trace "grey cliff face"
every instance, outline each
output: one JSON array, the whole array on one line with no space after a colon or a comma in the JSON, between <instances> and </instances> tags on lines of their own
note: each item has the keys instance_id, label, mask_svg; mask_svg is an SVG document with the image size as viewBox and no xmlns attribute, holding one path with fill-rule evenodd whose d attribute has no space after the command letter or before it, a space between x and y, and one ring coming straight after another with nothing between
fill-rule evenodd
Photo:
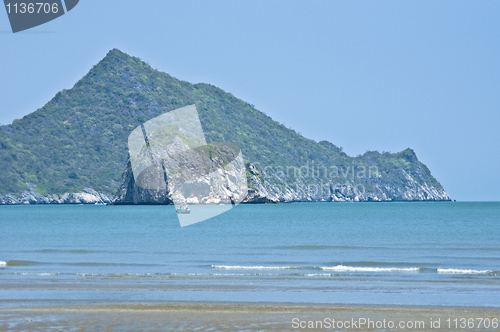
<instances>
[{"instance_id":1,"label":"grey cliff face","mask_svg":"<svg viewBox=\"0 0 500 332\"><path fill-rule=\"evenodd\" d=\"M326 182L319 178L314 180L306 179L297 179L292 183L281 173L263 172L258 170L253 164L247 164L248 193L242 203L252 203L256 204L263 203L298 202L355 202L410 201L451 201L450 197L444 190L435 188L424 181L422 176L418 178L418 171L414 174L410 174L403 169L399 170L405 175L406 182L401 184L384 182L380 177L374 177L357 182L353 179L345 178L341 181L330 181ZM129 167L123 177L120 191L115 200L115 204L171 204L168 191L147 191L136 186ZM229 189L221 182L210 182L205 179L198 180L206 182L207 192L203 203L212 198L215 204L219 202L217 198L220 193ZM198 201L191 201L195 204L201 202L203 198ZM225 173L221 171L221 175L223 178ZM369 192L366 187L373 188Z\"/></svg>"},{"instance_id":2,"label":"grey cliff face","mask_svg":"<svg viewBox=\"0 0 500 332\"><path fill-rule=\"evenodd\" d=\"M224 167L218 167L213 171L200 172L200 170L208 170L216 164L224 164L222 160L221 153L212 158L200 158L200 154L192 151L188 151L179 156L182 160L182 166L191 165L191 168L182 167L183 171L182 176L190 180L182 183L181 189L177 187L181 183L174 178L172 183L167 188L172 188L181 195L183 195L188 204L231 204L231 201L240 201L247 191L245 175L237 171L244 168L244 165L235 164L236 160ZM145 189L136 184L129 159L127 168L122 177L122 182L118 193L114 200L114 204L121 205L135 204L139 205L158 204L172 204L173 200L171 196L171 192L167 189L160 190L152 189ZM225 157L230 157L229 151L223 151ZM166 165L166 167L176 168L177 165Z\"/></svg>"},{"instance_id":3,"label":"grey cliff face","mask_svg":"<svg viewBox=\"0 0 500 332\"><path fill-rule=\"evenodd\" d=\"M130 160L128 160L126 170L122 176L122 182L117 195L114 199L114 204L121 205L159 205L172 204L172 200L167 189L144 189L136 184L133 174Z\"/></svg>"},{"instance_id":4,"label":"grey cliff face","mask_svg":"<svg viewBox=\"0 0 500 332\"><path fill-rule=\"evenodd\" d=\"M290 181L283 172L276 173L271 171L264 172L258 171L254 165L250 165L248 169L249 177L249 187L253 189L252 193L246 201L250 203L255 200L262 203L266 197L267 202L362 202L417 201L451 201L450 197L443 189L439 189L427 183L421 173L419 167L412 175L402 168L398 171L404 175L406 181L401 183L391 183L383 180L380 175L367 178L343 177L327 180L319 178L301 178Z\"/></svg>"},{"instance_id":5,"label":"grey cliff face","mask_svg":"<svg viewBox=\"0 0 500 332\"><path fill-rule=\"evenodd\" d=\"M404 185L387 183L379 178L368 179L363 184L371 185L372 191L363 190L363 185L355 185L353 180L346 179L341 183L333 181L325 182L320 179L314 182L297 179L291 186L281 174L262 174L253 164L247 166L248 186L248 193L241 203L253 204L295 202L374 202L407 201L451 201L450 197L444 190L435 188L424 181L418 179L402 170L405 174L407 181ZM172 199L167 189L162 190L144 189L136 185L129 162L126 170L123 174L120 188L115 197L97 192L90 188L86 188L84 192L71 194L43 196L34 190L26 191L16 195L0 195L0 205L41 204L105 204L128 205L161 205L172 204ZM187 197L190 204L202 203L206 204L231 203L220 199L230 192L230 196L239 194L238 178L228 170L220 170L216 177L201 177L196 180L198 188L202 185L206 188L202 197Z\"/></svg>"},{"instance_id":6,"label":"grey cliff face","mask_svg":"<svg viewBox=\"0 0 500 332\"><path fill-rule=\"evenodd\" d=\"M44 196L37 192L34 184L26 183L31 190L16 194L0 196L0 205L33 204L105 204L128 205L162 205L173 204L172 192L167 188L172 189L184 197L188 204L229 204L233 201L255 204L293 202L379 202L402 201L451 201L450 197L431 175L425 165L420 163L413 152L406 154L405 159L412 165L392 169L391 178L377 172L359 177L353 172L340 172L331 178L319 177L319 171L303 177L267 168L263 171L254 164L228 164L227 160L232 158L232 150L222 145L215 149L198 151L192 150L178 155L165 166L176 171L170 184L164 183L163 189L145 189L136 183L133 173L130 160L128 160L126 169L122 176L121 184L115 196L106 195L89 188L80 193ZM240 170L246 170L246 174L242 174Z\"/></svg>"}]
</instances>

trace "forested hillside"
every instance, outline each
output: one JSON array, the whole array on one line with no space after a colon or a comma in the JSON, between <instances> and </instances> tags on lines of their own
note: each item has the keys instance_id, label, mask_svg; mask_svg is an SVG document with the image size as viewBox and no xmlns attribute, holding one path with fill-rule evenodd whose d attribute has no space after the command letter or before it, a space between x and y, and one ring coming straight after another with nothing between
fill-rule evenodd
<instances>
[{"instance_id":1,"label":"forested hillside","mask_svg":"<svg viewBox=\"0 0 500 332\"><path fill-rule=\"evenodd\" d=\"M419 162L411 148L396 154L372 152L356 157L350 157L334 144L324 141L318 143L304 137L260 112L251 105L216 87L208 84L190 84L153 69L143 61L114 49L71 89L61 91L43 107L11 124L0 127L0 194L13 194L32 189L43 195L81 192L86 187L108 194L114 194L118 189L127 159L127 139L130 132L140 124L165 112L189 105L196 104L207 141L226 141L234 143L241 147L245 160L256 165L262 171L268 165L272 171L279 167L302 167L313 163L315 167L327 167L329 172L320 172L304 182L314 182L319 180L345 182L348 177L353 184L362 183L368 191L373 190L373 180L356 176L346 171L372 167L374 179L379 183L405 187L409 174L416 184L424 184L444 192L440 184L431 174L427 167ZM330 169L334 165L340 170L334 180ZM289 176L281 180L293 186L294 176ZM269 177L271 183L277 181Z\"/></svg>"}]
</instances>

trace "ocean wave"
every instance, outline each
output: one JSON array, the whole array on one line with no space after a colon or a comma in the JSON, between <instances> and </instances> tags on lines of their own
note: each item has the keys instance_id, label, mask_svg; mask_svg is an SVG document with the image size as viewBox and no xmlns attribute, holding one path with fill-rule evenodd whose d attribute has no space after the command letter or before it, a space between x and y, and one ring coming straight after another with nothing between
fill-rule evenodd
<instances>
[{"instance_id":1,"label":"ocean wave","mask_svg":"<svg viewBox=\"0 0 500 332\"><path fill-rule=\"evenodd\" d=\"M36 250L33 252L48 253L79 253L83 254L92 253L99 253L99 251L83 249L73 249L69 250L57 249L39 249L41 250Z\"/></svg>"},{"instance_id":2,"label":"ocean wave","mask_svg":"<svg viewBox=\"0 0 500 332\"><path fill-rule=\"evenodd\" d=\"M318 250L333 249L337 248L336 246L322 245L299 245L295 246L282 246L276 247L277 249L290 250Z\"/></svg>"},{"instance_id":3,"label":"ocean wave","mask_svg":"<svg viewBox=\"0 0 500 332\"><path fill-rule=\"evenodd\" d=\"M45 263L33 261L15 260L10 260L6 262L2 262L7 266L27 266L43 264Z\"/></svg>"},{"instance_id":4,"label":"ocean wave","mask_svg":"<svg viewBox=\"0 0 500 332\"><path fill-rule=\"evenodd\" d=\"M269 247L270 249L289 250L318 250L335 249L364 250L368 249L372 250L383 249L381 250L388 249L392 249L388 247L382 247L376 246L378 247L368 246L355 246L341 245L337 246L327 245L296 245L294 246L277 246Z\"/></svg>"},{"instance_id":5,"label":"ocean wave","mask_svg":"<svg viewBox=\"0 0 500 332\"><path fill-rule=\"evenodd\" d=\"M52 273L46 272L11 272L9 273L0 273L0 275L36 276L67 276L91 278L116 279L134 279L139 278L162 279L170 279L180 277L235 277L251 277L255 276L274 277L280 277L287 276L291 277L311 276L333 276L333 274L316 274L294 273L287 274L269 273L194 273L62 273L56 272Z\"/></svg>"},{"instance_id":6,"label":"ocean wave","mask_svg":"<svg viewBox=\"0 0 500 332\"><path fill-rule=\"evenodd\" d=\"M9 273L0 273L0 275L4 275L29 276L54 276L65 275L62 273L54 273L42 272L38 273L20 272L13 272ZM67 275L69 275L68 273Z\"/></svg>"},{"instance_id":7,"label":"ocean wave","mask_svg":"<svg viewBox=\"0 0 500 332\"><path fill-rule=\"evenodd\" d=\"M23 251L26 252L49 253L59 254L62 253L86 254L92 254L113 253L122 253L120 254L129 253L140 253L140 251L129 251L107 250L100 250L78 249L39 249L37 250L32 250L34 251L29 250Z\"/></svg>"},{"instance_id":8,"label":"ocean wave","mask_svg":"<svg viewBox=\"0 0 500 332\"><path fill-rule=\"evenodd\" d=\"M483 270L463 269L457 269L447 268L449 269L438 268L436 273L443 274L472 274L489 275L494 274L494 271L490 270Z\"/></svg>"},{"instance_id":9,"label":"ocean wave","mask_svg":"<svg viewBox=\"0 0 500 332\"><path fill-rule=\"evenodd\" d=\"M280 274L258 273L169 273L169 275L175 276L179 276L183 277L188 276L186 277L195 276L220 276L224 277L233 276L281 276Z\"/></svg>"},{"instance_id":10,"label":"ocean wave","mask_svg":"<svg viewBox=\"0 0 500 332\"><path fill-rule=\"evenodd\" d=\"M44 265L58 265L91 267L112 266L136 266L140 267L159 266L159 264L151 264L129 263L123 263L101 262L44 262L21 260L10 260L6 262L0 262L0 266L21 266Z\"/></svg>"},{"instance_id":11,"label":"ocean wave","mask_svg":"<svg viewBox=\"0 0 500 332\"><path fill-rule=\"evenodd\" d=\"M88 267L96 266L94 267L103 266L159 266L159 264L155 264L127 263L121 263L101 262L78 262L74 263L55 263L58 264L76 266L90 266Z\"/></svg>"},{"instance_id":12,"label":"ocean wave","mask_svg":"<svg viewBox=\"0 0 500 332\"><path fill-rule=\"evenodd\" d=\"M386 268L382 267L356 267L340 265L332 267L325 267L303 266L241 266L219 265L212 265L212 268L220 269L233 270L295 270L299 269L306 270L320 270L340 272L418 272L422 270L422 268L410 267L412 268L404 268L390 267Z\"/></svg>"},{"instance_id":13,"label":"ocean wave","mask_svg":"<svg viewBox=\"0 0 500 332\"><path fill-rule=\"evenodd\" d=\"M218 265L212 265L212 268L220 269L235 270L257 270L276 269L303 269L304 267L284 266L238 266Z\"/></svg>"},{"instance_id":14,"label":"ocean wave","mask_svg":"<svg viewBox=\"0 0 500 332\"><path fill-rule=\"evenodd\" d=\"M354 267L350 266L338 265L339 266L331 267L322 267L319 269L323 270L341 272L417 272L421 271L421 268L414 267L408 268L402 268L390 267L386 268L376 267Z\"/></svg>"},{"instance_id":15,"label":"ocean wave","mask_svg":"<svg viewBox=\"0 0 500 332\"><path fill-rule=\"evenodd\" d=\"M8 273L0 273L0 276L5 275L28 276L49 276L72 277L79 277L95 279L145 279L160 280L178 278L194 278L199 277L203 278L222 277L253 277L257 276L268 277L283 277L329 277L340 276L336 273L266 273L262 272L248 273L172 273L174 272L166 273L76 273L46 272L10 272Z\"/></svg>"},{"instance_id":16,"label":"ocean wave","mask_svg":"<svg viewBox=\"0 0 500 332\"><path fill-rule=\"evenodd\" d=\"M429 268L433 266L436 268L442 264L429 262L419 261L375 261L377 260L371 261L364 261L358 260L360 261L342 261L344 262L336 261L325 262L321 264L328 266L346 266L382 268L407 268L412 266L416 266Z\"/></svg>"}]
</instances>

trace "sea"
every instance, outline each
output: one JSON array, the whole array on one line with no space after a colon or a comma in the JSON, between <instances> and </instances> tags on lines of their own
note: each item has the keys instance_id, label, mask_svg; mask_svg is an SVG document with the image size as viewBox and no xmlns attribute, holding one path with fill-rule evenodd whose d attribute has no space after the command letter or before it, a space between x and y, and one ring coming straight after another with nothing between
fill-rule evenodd
<instances>
[{"instance_id":1,"label":"sea","mask_svg":"<svg viewBox=\"0 0 500 332\"><path fill-rule=\"evenodd\" d=\"M239 205L219 216L187 227L181 227L173 206L34 205L27 206L0 206L0 307L59 303L184 302L248 302L350 304L500 307L500 202L389 202L385 203L310 203Z\"/></svg>"}]
</instances>

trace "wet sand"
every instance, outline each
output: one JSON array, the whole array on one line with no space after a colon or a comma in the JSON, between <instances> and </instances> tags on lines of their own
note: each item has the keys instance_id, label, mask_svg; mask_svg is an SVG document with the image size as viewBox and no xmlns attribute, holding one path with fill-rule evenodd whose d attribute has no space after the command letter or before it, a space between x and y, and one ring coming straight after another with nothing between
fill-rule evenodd
<instances>
[{"instance_id":1,"label":"wet sand","mask_svg":"<svg viewBox=\"0 0 500 332\"><path fill-rule=\"evenodd\" d=\"M484 328L484 322L480 328L478 318L500 319L500 308L429 307L419 306L414 307L346 305L310 305L259 303L139 303L117 304L88 304L72 305L59 302L33 303L10 301L0 301L0 331L312 331L447 331L498 331L500 328ZM469 325L473 320L474 328L455 328L455 317L459 326L463 317ZM339 327L339 321L352 323L357 322L354 327ZM367 323L363 326L358 325L364 318ZM401 323L414 325L401 327L397 326ZM329 326L335 318L335 328ZM393 322L395 326L391 330L389 322ZM434 323L434 329L431 325L431 318ZM448 317L452 326L448 326ZM310 321L316 328L311 328ZM441 328L437 328L439 320ZM380 326L385 321L385 327ZM371 320L372 326L367 326Z\"/></svg>"}]
</instances>

